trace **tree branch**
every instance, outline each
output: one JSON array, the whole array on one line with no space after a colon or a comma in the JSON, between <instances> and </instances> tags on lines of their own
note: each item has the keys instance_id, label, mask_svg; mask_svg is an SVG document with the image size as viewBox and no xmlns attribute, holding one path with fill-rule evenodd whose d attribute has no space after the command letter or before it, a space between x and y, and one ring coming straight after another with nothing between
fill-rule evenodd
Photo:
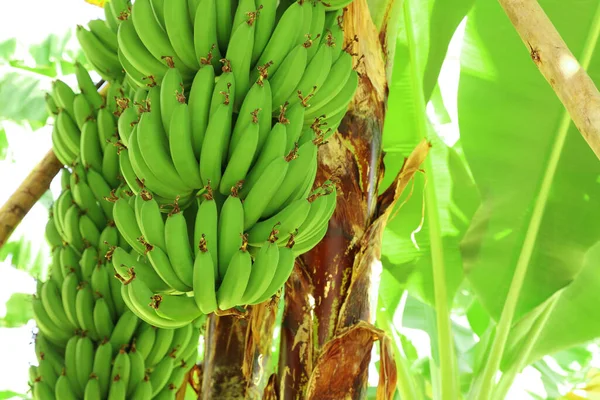
<instances>
[{"instance_id":1,"label":"tree branch","mask_svg":"<svg viewBox=\"0 0 600 400\"><path fill-rule=\"evenodd\" d=\"M51 182L63 166L51 149L46 155L27 177L20 186L0 209L0 249L5 244L12 233L32 207L49 188Z\"/></svg>"},{"instance_id":2,"label":"tree branch","mask_svg":"<svg viewBox=\"0 0 600 400\"><path fill-rule=\"evenodd\" d=\"M498 0L529 50L532 59L538 67L541 73L550 84L569 113L576 126L596 155L600 158L600 94L591 79L573 55L541 7L536 0ZM591 54L584 54L582 58L591 57ZM582 59L582 64L587 64Z\"/></svg>"}]
</instances>

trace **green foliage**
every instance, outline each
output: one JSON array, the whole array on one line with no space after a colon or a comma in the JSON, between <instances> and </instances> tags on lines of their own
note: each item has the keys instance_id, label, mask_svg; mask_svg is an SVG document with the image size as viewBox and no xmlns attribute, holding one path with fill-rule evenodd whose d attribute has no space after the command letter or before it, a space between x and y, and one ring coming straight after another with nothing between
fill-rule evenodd
<instances>
[{"instance_id":1,"label":"green foliage","mask_svg":"<svg viewBox=\"0 0 600 400\"><path fill-rule=\"evenodd\" d=\"M12 328L24 325L31 319L33 319L33 313L31 303L31 295L22 293L14 293L6 303L6 315L2 318L0 318L0 327Z\"/></svg>"}]
</instances>

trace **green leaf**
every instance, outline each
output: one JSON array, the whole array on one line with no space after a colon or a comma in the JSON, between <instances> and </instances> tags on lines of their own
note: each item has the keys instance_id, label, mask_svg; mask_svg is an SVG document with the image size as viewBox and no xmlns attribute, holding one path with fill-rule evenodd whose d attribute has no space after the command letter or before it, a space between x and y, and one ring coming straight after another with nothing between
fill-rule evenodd
<instances>
[{"instance_id":1,"label":"green leaf","mask_svg":"<svg viewBox=\"0 0 600 400\"><path fill-rule=\"evenodd\" d=\"M572 346L592 340L600 336L600 311L598 307L600 300L600 275L597 270L600 265L600 243L586 254L583 268L575 280L562 292L552 312L531 353L528 363L536 360L547 354L551 354Z\"/></svg>"},{"instance_id":2,"label":"green leaf","mask_svg":"<svg viewBox=\"0 0 600 400\"><path fill-rule=\"evenodd\" d=\"M586 252L600 240L600 224L589 222L600 220L600 164L575 127L569 123L563 107L530 58L528 50L523 44L498 3L480 0L469 18L464 41L458 103L461 139L466 157L483 198L462 245L465 272L482 304L495 320L499 318L518 262L527 268L523 286L519 292L514 322L541 304L558 290L572 283L583 266ZM599 4L595 2L558 2L546 0L540 3L575 55L581 55L585 45L594 49L597 38L590 30ZM597 56L589 66L589 72L597 82L600 77L600 60ZM585 321L581 321L570 329L579 330Z\"/></svg>"},{"instance_id":3,"label":"green leaf","mask_svg":"<svg viewBox=\"0 0 600 400\"><path fill-rule=\"evenodd\" d=\"M0 128L0 161L5 160L8 153L8 142L5 130L1 127Z\"/></svg>"},{"instance_id":4,"label":"green leaf","mask_svg":"<svg viewBox=\"0 0 600 400\"><path fill-rule=\"evenodd\" d=\"M24 394L20 394L12 391L0 391L0 400L9 399L21 398L22 399L27 399L30 397Z\"/></svg>"},{"instance_id":5,"label":"green leaf","mask_svg":"<svg viewBox=\"0 0 600 400\"><path fill-rule=\"evenodd\" d=\"M34 318L31 300L31 294L18 293L14 293L6 303L6 315L2 318L0 318L0 327L12 328L25 325L28 321Z\"/></svg>"},{"instance_id":6,"label":"green leaf","mask_svg":"<svg viewBox=\"0 0 600 400\"><path fill-rule=\"evenodd\" d=\"M11 60L13 56L16 51L16 48L17 42L15 38L11 38L0 43L0 61L1 61L5 62Z\"/></svg>"},{"instance_id":7,"label":"green leaf","mask_svg":"<svg viewBox=\"0 0 600 400\"><path fill-rule=\"evenodd\" d=\"M45 105L44 93L42 89L42 83L38 76L25 72L16 70L3 75L0 79L0 119L7 119L22 123L26 121L30 122L35 127L40 127L44 125L48 117Z\"/></svg>"}]
</instances>

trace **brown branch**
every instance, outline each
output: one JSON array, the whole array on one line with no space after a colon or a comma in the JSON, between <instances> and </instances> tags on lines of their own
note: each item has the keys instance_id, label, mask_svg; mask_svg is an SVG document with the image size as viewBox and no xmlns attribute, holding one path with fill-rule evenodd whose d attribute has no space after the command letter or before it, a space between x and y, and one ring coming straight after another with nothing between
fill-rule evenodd
<instances>
[{"instance_id":1,"label":"brown branch","mask_svg":"<svg viewBox=\"0 0 600 400\"><path fill-rule=\"evenodd\" d=\"M550 84L569 113L574 123L595 154L600 158L600 94L591 79L570 51L552 23L536 0L498 0L523 41L529 50L532 59L538 67L541 73Z\"/></svg>"},{"instance_id":2,"label":"brown branch","mask_svg":"<svg viewBox=\"0 0 600 400\"><path fill-rule=\"evenodd\" d=\"M51 182L63 166L51 149L43 158L6 202L0 210L0 249L5 244L12 233L33 206L49 188Z\"/></svg>"}]
</instances>

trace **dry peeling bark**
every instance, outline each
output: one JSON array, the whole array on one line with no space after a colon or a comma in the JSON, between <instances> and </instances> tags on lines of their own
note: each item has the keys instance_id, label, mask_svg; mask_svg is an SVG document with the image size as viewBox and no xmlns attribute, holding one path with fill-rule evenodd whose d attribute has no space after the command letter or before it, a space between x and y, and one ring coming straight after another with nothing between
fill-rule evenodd
<instances>
[{"instance_id":1,"label":"dry peeling bark","mask_svg":"<svg viewBox=\"0 0 600 400\"><path fill-rule=\"evenodd\" d=\"M358 36L354 49L360 62L358 69L360 75L358 91L337 133L319 151L319 164L318 184L333 177L337 180L339 193L337 207L324 240L313 250L298 259L291 279L287 281L279 369L281 382L280 399L360 399L366 395L368 366L374 340L381 340L382 363L378 399L393 399L396 376L395 364L384 334L370 325L373 320L371 298L371 275L375 264L379 262L382 233L393 205L428 153L429 143L423 142L406 162L393 185L378 197L379 184L383 175L382 133L388 94L385 57L387 44L371 22L366 0L356 0L347 10L344 20L345 35L348 42Z\"/></svg>"},{"instance_id":2,"label":"dry peeling bark","mask_svg":"<svg viewBox=\"0 0 600 400\"><path fill-rule=\"evenodd\" d=\"M33 206L49 188L51 182L63 166L51 150L46 155L27 177L16 191L0 209L0 248L5 244L14 230Z\"/></svg>"}]
</instances>

